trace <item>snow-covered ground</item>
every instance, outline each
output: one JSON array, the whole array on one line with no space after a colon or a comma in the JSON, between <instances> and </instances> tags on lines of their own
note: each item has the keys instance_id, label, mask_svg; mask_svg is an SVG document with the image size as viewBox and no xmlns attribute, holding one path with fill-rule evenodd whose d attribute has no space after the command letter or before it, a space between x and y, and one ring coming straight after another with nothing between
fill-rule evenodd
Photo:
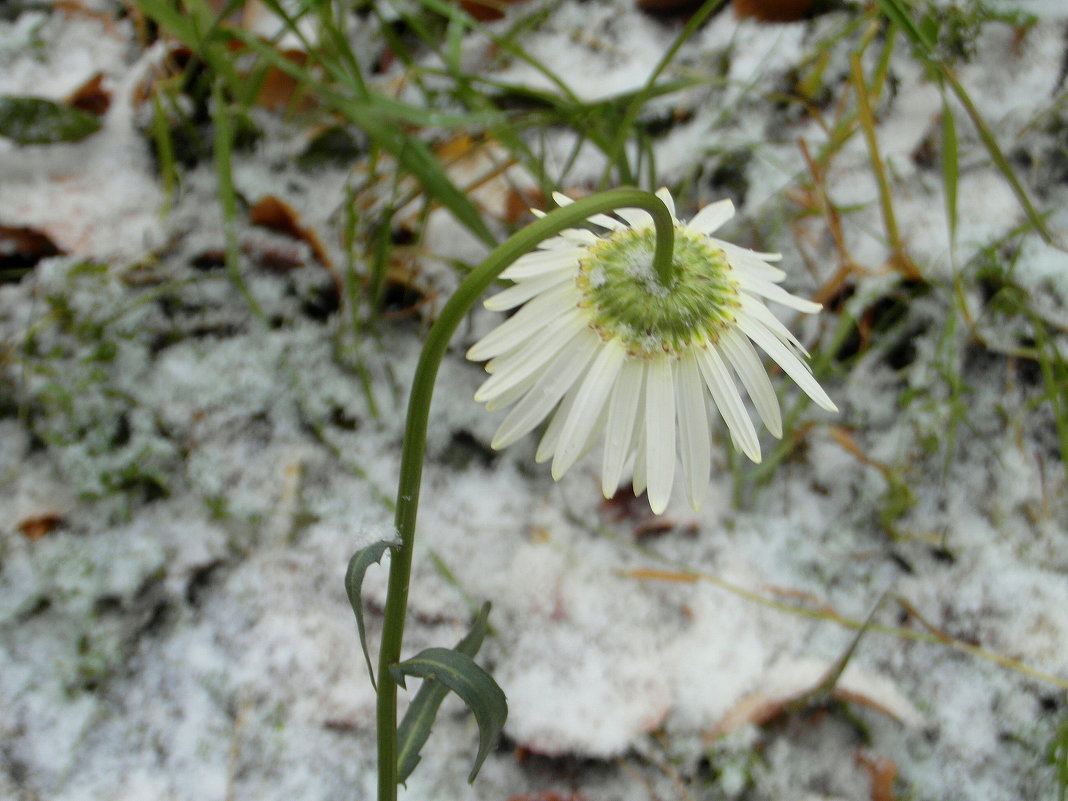
<instances>
[{"instance_id":1,"label":"snow-covered ground","mask_svg":"<svg viewBox=\"0 0 1068 801\"><path fill-rule=\"evenodd\" d=\"M833 152L814 187L800 142L817 158L855 97L847 83L858 8L779 26L718 14L684 46L666 74L710 79L649 106L672 123L654 139L659 182L675 188L681 214L728 194L741 211L728 233L742 244L783 251L789 291L815 297L850 256L857 267L818 319L799 322L800 338L819 354L848 312L860 325L821 365L821 378L842 414L802 407L788 434L796 447L761 483L721 444L709 496L697 515L678 491L659 529L642 502L604 504L593 458L555 484L533 457L533 436L497 455L487 447L499 419L471 399L483 375L462 353L500 317L480 309L460 332L441 372L432 417L405 652L458 641L482 600L493 601L492 632L480 655L510 699L506 737L471 787L465 783L477 740L474 721L449 698L404 799L913 799L1057 799L1051 744L1068 717L1068 492L1048 369L1063 377L1068 344L1068 84L1068 9L1054 1L998 5L1039 15L1033 27L985 23L956 72L1058 238L1055 246L1024 230L1026 216L956 101L961 166L956 251L951 251L938 155L942 96L898 38L877 128L903 242L923 280L908 280L892 268L869 150L858 132ZM220 261L225 244L211 158L186 168L169 213L137 90L161 58L105 0L55 11L29 10L0 20L0 94L61 98L100 71L113 100L102 130L79 143L18 146L0 137L0 226L38 230L63 251L0 290L0 799L369 799L375 796L373 698L341 580L349 557L389 526L408 387L428 318L457 280L446 259L476 262L485 250L436 211L414 256L429 304L354 334L349 313L322 307L334 284L307 244L241 221L242 273L267 322L259 322ZM520 41L587 101L640 87L680 28L678 20L650 17L625 0L562 2ZM297 210L335 264L343 264L341 207L367 167L303 169L295 161L310 135L298 122L257 110L262 139L235 158L236 188L250 203L273 193ZM780 100L822 58L827 96L816 117ZM785 707L819 683L848 651L867 615L874 614L833 693L800 710ZM605 164L589 147L559 182L578 192L599 179ZM371 642L379 635L386 576L374 567L365 584ZM515 60L493 73L498 80L549 89L538 72ZM574 139L558 130L544 143L549 174L566 163ZM836 242L820 192L840 209L841 239ZM800 402L796 387L774 375L786 410ZM494 64L483 40L471 35L469 57ZM869 76L884 43L877 35L863 60Z\"/></svg>"}]
</instances>

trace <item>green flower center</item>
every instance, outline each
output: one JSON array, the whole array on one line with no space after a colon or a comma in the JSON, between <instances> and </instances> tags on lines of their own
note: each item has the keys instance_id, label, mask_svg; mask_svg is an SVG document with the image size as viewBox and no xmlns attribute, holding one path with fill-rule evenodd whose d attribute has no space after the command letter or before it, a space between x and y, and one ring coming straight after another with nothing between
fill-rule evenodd
<instances>
[{"instance_id":1,"label":"green flower center","mask_svg":"<svg viewBox=\"0 0 1068 801\"><path fill-rule=\"evenodd\" d=\"M662 285L653 266L655 229L620 229L593 245L580 261L576 283L584 298L582 305L592 312L591 326L605 339L614 338L621 340L632 354L646 357L664 353L677 354L690 347L717 341L722 331L733 322L739 291L729 276L731 269L724 253L710 244L707 238L676 225L673 260L676 276L672 287Z\"/></svg>"}]
</instances>

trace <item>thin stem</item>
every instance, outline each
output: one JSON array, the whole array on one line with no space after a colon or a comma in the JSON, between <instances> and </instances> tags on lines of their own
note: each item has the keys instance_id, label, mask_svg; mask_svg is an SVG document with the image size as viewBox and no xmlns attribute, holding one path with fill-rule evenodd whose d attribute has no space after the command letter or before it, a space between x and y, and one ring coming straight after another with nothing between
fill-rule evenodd
<instances>
[{"instance_id":1,"label":"thin stem","mask_svg":"<svg viewBox=\"0 0 1068 801\"><path fill-rule=\"evenodd\" d=\"M379 784L379 801L395 801L397 794L397 687L390 677L389 667L399 662L405 623L419 497L430 406L437 373L453 333L484 292L511 263L546 239L583 222L592 215L620 208L642 208L653 216L656 229L654 264L663 285L670 286L673 279L674 224L670 211L656 195L637 189L621 188L597 194L553 211L511 237L492 251L482 264L470 273L447 303L429 333L418 363L409 399L397 497L395 525L401 544L392 549L383 631L379 656L377 712Z\"/></svg>"}]
</instances>

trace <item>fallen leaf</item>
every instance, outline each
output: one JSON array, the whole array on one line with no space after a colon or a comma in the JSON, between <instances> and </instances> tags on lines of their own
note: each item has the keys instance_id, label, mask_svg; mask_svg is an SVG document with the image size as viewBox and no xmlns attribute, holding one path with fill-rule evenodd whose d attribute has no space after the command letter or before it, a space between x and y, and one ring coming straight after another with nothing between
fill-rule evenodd
<instances>
[{"instance_id":1,"label":"fallen leaf","mask_svg":"<svg viewBox=\"0 0 1068 801\"><path fill-rule=\"evenodd\" d=\"M50 533L63 523L63 516L56 512L49 512L26 518L16 523L18 531L31 540L36 541Z\"/></svg>"},{"instance_id":2,"label":"fallen leaf","mask_svg":"<svg viewBox=\"0 0 1068 801\"><path fill-rule=\"evenodd\" d=\"M733 11L737 18L752 18L761 22L776 23L782 23L799 21L811 16L819 10L820 3L816 0L733 0Z\"/></svg>"},{"instance_id":3,"label":"fallen leaf","mask_svg":"<svg viewBox=\"0 0 1068 801\"><path fill-rule=\"evenodd\" d=\"M812 659L799 659L779 662L756 682L760 688L746 696L731 708L706 736L706 741L711 741L745 725L764 725L792 711L794 706L821 688L830 672L836 668L835 662ZM830 699L859 704L891 717L905 725L916 726L922 722L922 715L916 708L885 676L865 671L849 663L830 692Z\"/></svg>"},{"instance_id":4,"label":"fallen leaf","mask_svg":"<svg viewBox=\"0 0 1068 801\"><path fill-rule=\"evenodd\" d=\"M266 195L253 205L249 213L250 223L301 241L308 245L315 260L327 270L331 277L338 297L344 297L343 282L321 241L315 231L303 225L299 214L290 206L280 199L272 195Z\"/></svg>"},{"instance_id":5,"label":"fallen leaf","mask_svg":"<svg viewBox=\"0 0 1068 801\"><path fill-rule=\"evenodd\" d=\"M522 0L457 0L460 7L476 20L482 22L495 21L504 17L506 7Z\"/></svg>"},{"instance_id":6,"label":"fallen leaf","mask_svg":"<svg viewBox=\"0 0 1068 801\"><path fill-rule=\"evenodd\" d=\"M294 77L274 66L269 66L265 73L255 100L255 104L270 111L280 111L294 105L301 110L306 110L312 106L312 97L304 92L303 96L297 93L303 92L301 85ZM301 67L307 63L307 55L304 51L296 49L279 50L281 57Z\"/></svg>"},{"instance_id":7,"label":"fallen leaf","mask_svg":"<svg viewBox=\"0 0 1068 801\"><path fill-rule=\"evenodd\" d=\"M649 14L659 16L689 15L702 6L704 0L638 0L637 4L639 9Z\"/></svg>"},{"instance_id":8,"label":"fallen leaf","mask_svg":"<svg viewBox=\"0 0 1068 801\"><path fill-rule=\"evenodd\" d=\"M45 233L29 227L12 227L0 225L0 271L22 271L30 269L42 259L61 254L61 250L55 244Z\"/></svg>"},{"instance_id":9,"label":"fallen leaf","mask_svg":"<svg viewBox=\"0 0 1068 801\"><path fill-rule=\"evenodd\" d=\"M111 94L103 88L104 73L98 72L67 96L63 101L66 105L97 117L105 116L110 106L111 100Z\"/></svg>"},{"instance_id":10,"label":"fallen leaf","mask_svg":"<svg viewBox=\"0 0 1068 801\"><path fill-rule=\"evenodd\" d=\"M298 213L290 206L275 196L267 194L254 204L249 211L250 222L254 225L266 228L304 242L310 247L316 260L325 267L333 266L329 256L315 232L304 226Z\"/></svg>"}]
</instances>

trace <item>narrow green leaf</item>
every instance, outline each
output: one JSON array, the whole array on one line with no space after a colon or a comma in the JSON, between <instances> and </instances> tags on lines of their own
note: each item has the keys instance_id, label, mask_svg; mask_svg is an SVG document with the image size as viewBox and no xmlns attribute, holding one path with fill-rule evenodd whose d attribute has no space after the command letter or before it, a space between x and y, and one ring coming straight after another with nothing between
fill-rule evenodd
<instances>
[{"instance_id":1,"label":"narrow green leaf","mask_svg":"<svg viewBox=\"0 0 1068 801\"><path fill-rule=\"evenodd\" d=\"M48 144L79 141L100 129L102 123L97 117L69 106L38 97L24 97L0 96L0 135L21 144Z\"/></svg>"},{"instance_id":2,"label":"narrow green leaf","mask_svg":"<svg viewBox=\"0 0 1068 801\"><path fill-rule=\"evenodd\" d=\"M490 675L476 664L473 659L460 651L441 648L431 648L425 650L413 658L390 667L390 671L395 681L404 688L405 676L436 680L457 694L474 713L479 729L479 749L468 780L473 783L480 768L500 734L507 717L507 702L504 694Z\"/></svg>"},{"instance_id":3,"label":"narrow green leaf","mask_svg":"<svg viewBox=\"0 0 1068 801\"><path fill-rule=\"evenodd\" d=\"M380 540L356 552L350 560L345 577L345 588L356 618L359 637L372 685L378 691L367 643L361 592L363 579L367 569L373 564L379 563L387 549L397 544Z\"/></svg>"},{"instance_id":4,"label":"narrow green leaf","mask_svg":"<svg viewBox=\"0 0 1068 801\"><path fill-rule=\"evenodd\" d=\"M877 6L894 24L902 29L913 45L913 53L931 72L934 77L948 84L972 121L981 140L997 168L1006 179L1031 223L1046 243L1053 244L1055 240L1043 217L1033 205L1027 192L1003 153L994 135L970 97L949 66L937 58L934 41L913 20L902 0L876 0Z\"/></svg>"},{"instance_id":5,"label":"narrow green leaf","mask_svg":"<svg viewBox=\"0 0 1068 801\"><path fill-rule=\"evenodd\" d=\"M398 783L404 783L420 761L419 753L428 738L438 710L449 689L439 681L427 677L423 682L408 708L398 729ZM486 602L473 622L471 630L456 646L455 651L472 658L476 655L488 630L488 620L491 604Z\"/></svg>"},{"instance_id":6,"label":"narrow green leaf","mask_svg":"<svg viewBox=\"0 0 1068 801\"><path fill-rule=\"evenodd\" d=\"M947 216L950 236L950 244L951 248L955 247L957 222L957 194L959 173L958 152L958 142L955 127L955 120L947 98L943 96L942 129L942 166Z\"/></svg>"},{"instance_id":7,"label":"narrow green leaf","mask_svg":"<svg viewBox=\"0 0 1068 801\"><path fill-rule=\"evenodd\" d=\"M933 41L913 20L907 8L898 0L876 0L876 4L893 23L904 31L913 44L919 51L923 60L929 61L935 45Z\"/></svg>"},{"instance_id":8,"label":"narrow green leaf","mask_svg":"<svg viewBox=\"0 0 1068 801\"><path fill-rule=\"evenodd\" d=\"M240 248L236 231L238 208L237 194L233 181L232 157L234 138L234 128L229 106L222 89L222 78L212 82L212 116L214 124L214 158L225 239L225 260L230 279L245 299L253 315L261 322L266 322L266 317L243 277L240 266Z\"/></svg>"}]
</instances>

